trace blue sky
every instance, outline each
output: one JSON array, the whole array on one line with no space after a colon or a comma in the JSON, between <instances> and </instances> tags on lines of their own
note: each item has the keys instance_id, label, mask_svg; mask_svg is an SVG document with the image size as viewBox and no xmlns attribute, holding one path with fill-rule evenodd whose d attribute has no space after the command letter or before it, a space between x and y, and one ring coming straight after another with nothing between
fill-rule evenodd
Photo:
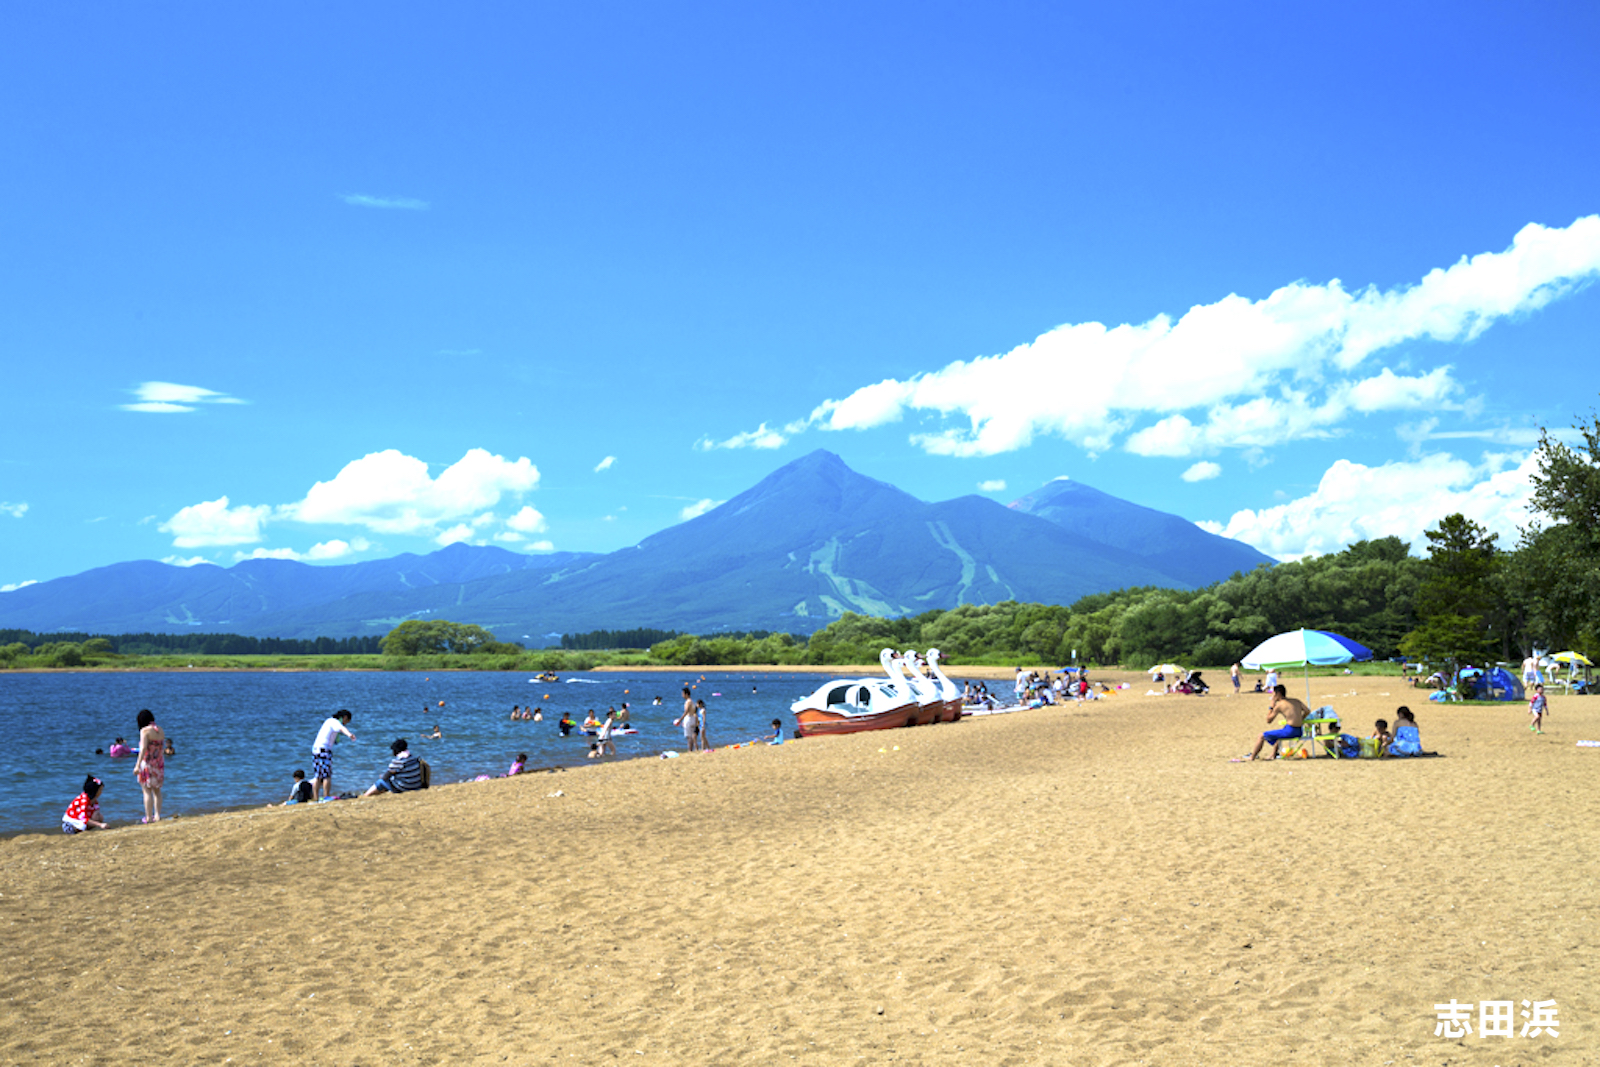
<instances>
[{"instance_id":1,"label":"blue sky","mask_svg":"<svg viewBox=\"0 0 1600 1067\"><path fill-rule=\"evenodd\" d=\"M814 447L930 501L979 492L1007 502L1060 475L1195 520L1285 559L1392 532L1408 538L1457 509L1511 536L1525 517L1527 459L1538 427L1566 428L1596 405L1600 298L1600 10L1590 5L1114 5L1105 11L1047 4L382 4L14 6L0 41L0 336L9 423L0 452L0 589L137 558L229 564L255 553L340 563L470 540L525 551L618 549L729 497Z\"/></svg>"}]
</instances>

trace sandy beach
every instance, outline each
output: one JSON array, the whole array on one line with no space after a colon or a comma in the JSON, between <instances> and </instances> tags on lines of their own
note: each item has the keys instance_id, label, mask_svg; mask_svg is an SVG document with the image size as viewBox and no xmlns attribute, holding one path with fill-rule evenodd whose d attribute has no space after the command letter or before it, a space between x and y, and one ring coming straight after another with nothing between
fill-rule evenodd
<instances>
[{"instance_id":1,"label":"sandy beach","mask_svg":"<svg viewBox=\"0 0 1600 1067\"><path fill-rule=\"evenodd\" d=\"M1600 737L1600 700L1555 696L1545 736L1530 734L1524 705L1443 707L1389 678L1313 678L1313 702L1335 704L1354 733L1409 703L1437 760L1232 762L1263 728L1263 698L1146 696L1144 679L1106 700L928 727L643 760L312 807L227 813L78 836L26 835L1 842L0 1064L910 1063L915 1064L1586 1064L1600 1062L1596 862L1600 752L1574 743ZM1555 1000L1560 1036L1478 1037L1436 1037L1436 1002Z\"/></svg>"}]
</instances>

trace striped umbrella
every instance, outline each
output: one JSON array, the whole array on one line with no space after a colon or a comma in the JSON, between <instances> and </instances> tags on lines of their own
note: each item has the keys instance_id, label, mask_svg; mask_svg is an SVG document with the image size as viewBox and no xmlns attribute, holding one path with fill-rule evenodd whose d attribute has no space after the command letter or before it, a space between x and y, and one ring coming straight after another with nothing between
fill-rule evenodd
<instances>
[{"instance_id":1,"label":"striped umbrella","mask_svg":"<svg viewBox=\"0 0 1600 1067\"><path fill-rule=\"evenodd\" d=\"M1344 636L1326 631L1302 629L1279 634L1266 640L1249 653L1240 663L1248 669L1281 669L1298 666L1305 668L1307 697L1310 703L1309 665L1333 665L1372 659L1371 650Z\"/></svg>"}]
</instances>

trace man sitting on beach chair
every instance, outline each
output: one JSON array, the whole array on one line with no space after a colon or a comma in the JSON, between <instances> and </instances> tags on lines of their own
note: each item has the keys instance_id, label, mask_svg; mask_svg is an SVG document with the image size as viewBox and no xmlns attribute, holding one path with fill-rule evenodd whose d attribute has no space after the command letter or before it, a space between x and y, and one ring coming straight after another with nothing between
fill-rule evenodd
<instances>
[{"instance_id":1,"label":"man sitting on beach chair","mask_svg":"<svg viewBox=\"0 0 1600 1067\"><path fill-rule=\"evenodd\" d=\"M1260 736L1251 755L1252 760L1257 759L1263 747L1270 741L1273 745L1273 754L1276 759L1278 746L1282 741L1300 738L1302 734L1302 726L1309 712L1307 704L1287 695L1286 687L1281 683L1273 687L1273 699L1270 705L1267 723L1269 727L1281 716L1285 722L1285 726L1275 730L1269 729Z\"/></svg>"}]
</instances>

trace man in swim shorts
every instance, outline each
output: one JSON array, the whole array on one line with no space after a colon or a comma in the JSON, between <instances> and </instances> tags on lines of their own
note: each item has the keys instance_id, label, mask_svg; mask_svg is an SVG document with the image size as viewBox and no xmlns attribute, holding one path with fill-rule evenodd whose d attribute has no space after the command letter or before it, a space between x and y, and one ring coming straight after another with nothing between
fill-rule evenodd
<instances>
[{"instance_id":1,"label":"man in swim shorts","mask_svg":"<svg viewBox=\"0 0 1600 1067\"><path fill-rule=\"evenodd\" d=\"M351 712L342 708L324 722L312 747L313 763L313 794L318 799L332 795L332 767L333 747L339 733L353 741L356 737L346 728L351 720Z\"/></svg>"},{"instance_id":2,"label":"man in swim shorts","mask_svg":"<svg viewBox=\"0 0 1600 1067\"><path fill-rule=\"evenodd\" d=\"M1279 684L1273 688L1273 699L1270 705L1267 723L1269 727L1281 716L1287 725L1276 730L1270 729L1262 734L1256 744L1251 756L1252 761L1259 758L1259 753L1269 741L1273 744L1274 758L1276 758L1278 744L1284 741L1302 737L1302 725L1309 712L1307 705L1295 698L1287 697L1285 685Z\"/></svg>"}]
</instances>

